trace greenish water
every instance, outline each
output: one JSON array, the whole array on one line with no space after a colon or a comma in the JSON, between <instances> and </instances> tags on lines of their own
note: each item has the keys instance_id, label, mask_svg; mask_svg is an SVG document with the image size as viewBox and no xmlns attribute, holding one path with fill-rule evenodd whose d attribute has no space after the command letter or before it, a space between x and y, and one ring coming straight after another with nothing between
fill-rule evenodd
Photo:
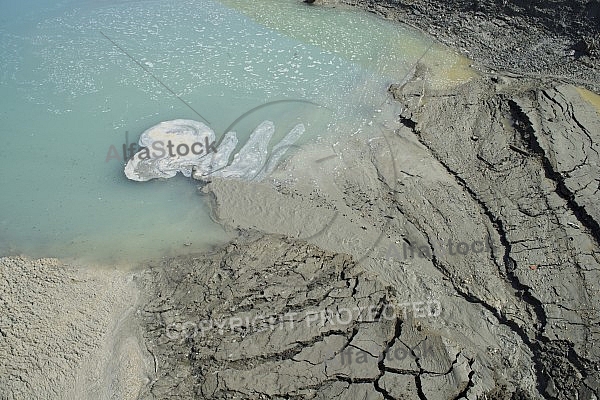
<instances>
[{"instance_id":1,"label":"greenish water","mask_svg":"<svg viewBox=\"0 0 600 400\"><path fill-rule=\"evenodd\" d=\"M198 251L228 240L228 235L209 218L206 200L197 193L197 183L183 177L146 183L128 182L123 173L123 160L106 159L111 144L120 150L125 140L136 141L142 131L161 121L180 118L202 120L196 112L206 119L218 137L240 115L259 104L282 99L304 99L327 107L322 109L309 104L289 103L264 108L242 120L234 128L242 142L264 118L274 121L280 138L300 121L307 124L307 140L324 135L341 134L367 127L375 109L385 100L386 85L399 80L429 45L429 41L409 30L362 12L320 9L292 0L251 2L185 1L65 1L49 6L44 2L30 0L0 5L0 104L2 149L0 161L0 255L19 254L67 257L103 262L137 262L156 257ZM150 75L154 75L192 107L194 112ZM115 47L104 34L123 49Z\"/></svg>"}]
</instances>

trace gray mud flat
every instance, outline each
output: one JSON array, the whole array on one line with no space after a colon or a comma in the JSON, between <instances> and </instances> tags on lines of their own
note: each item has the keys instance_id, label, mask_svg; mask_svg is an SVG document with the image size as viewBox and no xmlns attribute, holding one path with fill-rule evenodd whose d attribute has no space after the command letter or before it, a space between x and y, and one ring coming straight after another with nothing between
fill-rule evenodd
<instances>
[{"instance_id":1,"label":"gray mud flat","mask_svg":"<svg viewBox=\"0 0 600 400\"><path fill-rule=\"evenodd\" d=\"M506 298L515 297L510 307L497 307L492 300L500 292L491 279L481 282L490 292L456 283L460 295L492 312L497 323L507 326L519 337L520 345L530 350L537 381L536 395L551 398L597 398L599 389L599 349L597 345L600 302L598 283L600 277L598 245L600 241L598 202L600 198L599 158L600 138L600 118L594 107L583 100L572 85L549 86L525 79L492 76L465 85L457 92L431 91L425 101L419 101L423 88L416 81L401 88L392 86L391 92L405 107L400 119L456 181L492 227L501 249L489 271L482 267L480 272L502 277ZM437 266L451 274L465 265L449 265L438 260Z\"/></svg>"}]
</instances>

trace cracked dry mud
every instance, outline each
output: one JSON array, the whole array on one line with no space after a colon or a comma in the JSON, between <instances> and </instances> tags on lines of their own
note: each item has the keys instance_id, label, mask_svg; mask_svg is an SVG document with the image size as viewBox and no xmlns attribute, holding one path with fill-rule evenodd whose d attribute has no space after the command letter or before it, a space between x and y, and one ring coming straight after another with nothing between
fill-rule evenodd
<instances>
[{"instance_id":1,"label":"cracked dry mud","mask_svg":"<svg viewBox=\"0 0 600 400\"><path fill-rule=\"evenodd\" d=\"M281 237L250 238L233 244L209 259L197 259L190 265L173 260L152 270L146 278L159 292L150 292L150 302L142 311L150 326L146 339L157 361L158 376L149 389L148 397L167 398L175 391L178 398L409 398L426 395L442 398L447 394L457 395L471 386L473 356L446 341L434 330L428 329L404 307L400 310L395 304L394 288L385 287L376 279L356 270L356 265L349 256L326 252L314 246ZM366 353L366 360L341 359L349 347ZM407 355L390 360L385 355L391 352ZM418 346L426 348L421 356ZM256 323L245 324L248 319ZM211 326L209 320L218 321Z\"/></svg>"}]
</instances>

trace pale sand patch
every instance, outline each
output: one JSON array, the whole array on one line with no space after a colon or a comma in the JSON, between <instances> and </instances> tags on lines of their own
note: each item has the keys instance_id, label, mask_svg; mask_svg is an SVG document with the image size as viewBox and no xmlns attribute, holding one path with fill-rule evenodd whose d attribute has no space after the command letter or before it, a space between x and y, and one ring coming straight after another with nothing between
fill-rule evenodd
<instances>
[{"instance_id":1,"label":"pale sand patch","mask_svg":"<svg viewBox=\"0 0 600 400\"><path fill-rule=\"evenodd\" d=\"M5 399L77 399L136 398L138 390L146 381L144 356L137 343L135 321L131 316L138 299L131 273L105 269L92 269L65 265L54 259L42 259L34 260L22 257L0 258L0 299L3 309L0 319L0 398Z\"/></svg>"}]
</instances>

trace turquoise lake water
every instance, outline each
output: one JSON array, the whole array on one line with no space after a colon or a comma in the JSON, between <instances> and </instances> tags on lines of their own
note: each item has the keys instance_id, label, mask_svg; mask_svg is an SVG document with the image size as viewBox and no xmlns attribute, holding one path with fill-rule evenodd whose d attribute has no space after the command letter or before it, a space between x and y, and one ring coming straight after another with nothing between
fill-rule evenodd
<instances>
[{"instance_id":1,"label":"turquoise lake water","mask_svg":"<svg viewBox=\"0 0 600 400\"><path fill-rule=\"evenodd\" d=\"M140 183L128 181L123 174L123 160L107 159L111 145L120 150L124 142L136 141L142 131L161 121L180 118L202 121L203 116L219 138L227 127L243 113L266 102L284 99L308 100L327 108L301 103L286 103L264 108L243 119L233 128L242 142L263 119L274 120L280 138L299 122L307 124L306 140L368 126L374 110L385 100L387 85L402 78L431 42L417 33L363 12L312 7L295 0L264 0L260 2L214 1L64 1L51 5L41 1L28 0L0 5L0 106L2 148L0 162L0 255L26 254L30 256L74 258L106 263L137 262L157 257L199 251L228 240L229 236L209 216L205 199L197 193L197 182L179 176L171 180ZM153 75L187 103L188 107L155 79Z\"/></svg>"}]
</instances>

